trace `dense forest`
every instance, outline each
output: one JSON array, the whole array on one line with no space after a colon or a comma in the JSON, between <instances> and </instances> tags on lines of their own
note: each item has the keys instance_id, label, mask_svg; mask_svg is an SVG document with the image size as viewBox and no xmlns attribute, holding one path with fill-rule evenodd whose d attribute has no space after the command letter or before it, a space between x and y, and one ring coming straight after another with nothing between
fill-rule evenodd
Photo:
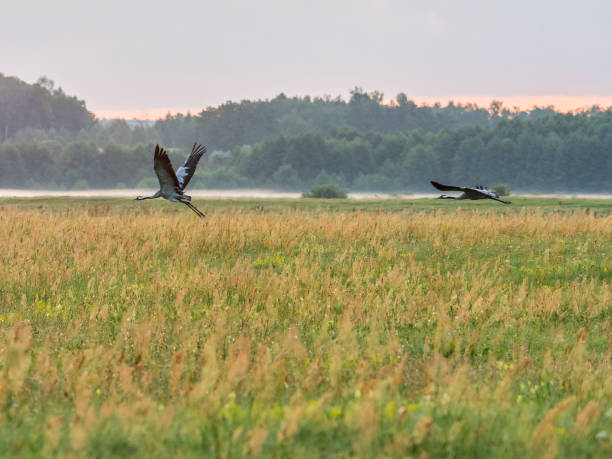
<instances>
[{"instance_id":1,"label":"dense forest","mask_svg":"<svg viewBox=\"0 0 612 459\"><path fill-rule=\"evenodd\" d=\"M527 111L505 108L501 102L493 100L487 109L471 104L455 104L451 102L444 107L439 104L418 106L403 93L398 94L389 104L383 104L383 94L378 91L368 93L359 88L354 88L350 93L350 99L346 101L339 97L311 98L307 96L289 98L282 94L271 100L257 101L228 102L217 107L210 107L194 116L184 115L169 116L157 122L155 128L164 144L188 148L190 138L210 139L209 145L215 149L227 150L243 145L252 145L263 140L283 135L290 136L305 133L327 134L333 129L344 126L353 128L360 132L406 132L418 129L428 132L438 132L442 130L470 126L492 126L502 120L519 118L531 120L556 114L552 107L537 108Z\"/></svg>"},{"instance_id":2,"label":"dense forest","mask_svg":"<svg viewBox=\"0 0 612 459\"><path fill-rule=\"evenodd\" d=\"M30 85L14 77L7 77L0 73L0 141L15 137L20 131L26 128L44 129L59 129L67 132L76 133L94 124L94 119L91 113L87 111L84 101L79 100L75 97L66 95L61 88L55 88L54 82L45 77L41 77L35 84Z\"/></svg>"},{"instance_id":3,"label":"dense forest","mask_svg":"<svg viewBox=\"0 0 612 459\"><path fill-rule=\"evenodd\" d=\"M407 191L430 190L429 179L467 184L480 183L505 183L516 189L539 191L579 190L597 192L612 192L612 111L595 108L578 113L559 114L550 107L528 110L508 109L494 100L487 109L470 104L418 106L401 93L390 103L383 104L383 95L376 91L369 93L355 87L348 102L340 98L288 98L282 94L271 100L228 102L218 107L210 107L195 115L168 116L151 126L130 126L125 121L97 122L87 110L84 102L69 96L43 76L34 86L0 74L0 187L49 188L156 187L156 179L152 171L152 147L158 142L168 147L176 166L195 140L208 144L209 150L191 186L206 188L260 187L303 189L316 184L332 183L354 190Z\"/></svg>"}]
</instances>

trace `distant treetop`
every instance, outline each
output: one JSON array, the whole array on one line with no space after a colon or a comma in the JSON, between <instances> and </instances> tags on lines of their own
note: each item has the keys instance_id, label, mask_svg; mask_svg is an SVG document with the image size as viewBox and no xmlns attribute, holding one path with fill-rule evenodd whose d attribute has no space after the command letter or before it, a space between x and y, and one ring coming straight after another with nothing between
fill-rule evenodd
<instances>
[{"instance_id":1,"label":"distant treetop","mask_svg":"<svg viewBox=\"0 0 612 459\"><path fill-rule=\"evenodd\" d=\"M35 84L29 84L15 77L9 77L0 73L0 141L14 137L17 132L24 128L65 130L75 132L94 124L94 117L87 109L84 101L64 93L61 87L56 88L54 82L45 76L41 77Z\"/></svg>"}]
</instances>

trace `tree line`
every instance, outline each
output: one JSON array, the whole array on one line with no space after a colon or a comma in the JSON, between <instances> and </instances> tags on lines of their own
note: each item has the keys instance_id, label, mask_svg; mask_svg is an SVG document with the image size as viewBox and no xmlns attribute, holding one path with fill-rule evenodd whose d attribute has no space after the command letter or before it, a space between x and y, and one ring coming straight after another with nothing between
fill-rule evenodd
<instances>
[{"instance_id":1,"label":"tree line","mask_svg":"<svg viewBox=\"0 0 612 459\"><path fill-rule=\"evenodd\" d=\"M328 134L332 129L342 126L351 127L361 132L393 132L420 129L431 132L468 126L492 126L502 120L518 118L532 120L556 114L552 107L535 107L530 110L508 109L500 101L492 101L489 107L483 108L472 104L418 105L402 92L386 103L380 91L367 92L358 87L353 89L348 100L339 97L287 97L282 93L270 100L227 102L217 107L208 107L196 115L186 114L169 115L150 126L131 126L122 121L108 122L96 121L82 100L67 95L47 77L42 77L32 86L14 77L6 77L0 73L0 142L11 139L69 141L91 141L102 147L109 143L129 145L145 142L160 142L167 146L187 148L196 140L205 141L211 150L230 150L241 145L253 145L264 140L282 135L292 136L304 133ZM599 107L593 107L591 113L600 112Z\"/></svg>"},{"instance_id":2,"label":"tree line","mask_svg":"<svg viewBox=\"0 0 612 459\"><path fill-rule=\"evenodd\" d=\"M275 182L284 184L333 182L352 189L371 190L430 190L429 180L471 185L479 183L505 183L516 189L539 191L550 190L582 190L608 192L612 191L612 111L604 115L593 117L582 115L557 115L533 121L517 119L503 121L490 128L475 126L453 129L446 129L438 133L428 133L418 129L408 132L362 134L352 128L336 129L327 136L304 134L292 137L281 137L263 142L250 149L242 149L235 156L235 167L240 173L261 183L271 176Z\"/></svg>"},{"instance_id":3,"label":"tree line","mask_svg":"<svg viewBox=\"0 0 612 459\"><path fill-rule=\"evenodd\" d=\"M382 93L354 88L347 102L339 97L287 97L283 94L269 100L230 102L203 110L198 115L182 114L167 117L152 124L134 125L124 121L98 121L88 112L84 102L66 94L45 76L31 86L16 78L0 75L0 187L68 188L107 187L155 187L157 182L152 172L152 147L156 142L168 147L176 165L195 140L207 144L209 151L192 183L197 187L231 187L260 186L300 190L315 185L333 183L349 189L392 191L428 190L430 178L464 184L505 182L515 189L536 190L581 190L610 192L612 188L612 111L593 107L580 113L560 114L550 107L529 110L509 109L494 100L487 109L470 104L426 105L418 106L402 92L386 104Z\"/></svg>"},{"instance_id":4,"label":"tree line","mask_svg":"<svg viewBox=\"0 0 612 459\"><path fill-rule=\"evenodd\" d=\"M350 99L346 101L340 97L286 97L283 93L270 100L228 102L217 107L209 107L196 115L179 114L157 121L154 128L163 144L187 148L193 139L209 139L209 146L214 149L227 150L243 145L253 145L264 140L282 135L293 136L303 133L312 133L327 135L331 130L341 126L351 127L360 132L393 132L420 129L426 132L438 132L442 130L470 126L488 127L506 119L520 118L532 120L556 114L552 107L535 108L531 110L507 109L500 101L492 101L488 109L471 104L456 104L450 101L445 107L439 104L419 106L402 92L386 104L383 99L384 95L378 91L366 92L357 86L350 93Z\"/></svg>"},{"instance_id":5,"label":"tree line","mask_svg":"<svg viewBox=\"0 0 612 459\"><path fill-rule=\"evenodd\" d=\"M363 132L348 126L334 128L325 134L311 132L278 136L249 145L243 145L227 150L213 150L206 155L192 181L192 187L225 188L254 186L293 189L305 189L314 185L332 183L353 190L414 191L430 190L429 180L469 185L479 183L506 183L514 189L541 191L578 190L609 193L612 189L612 110L596 115L560 114L530 121L519 118L502 121L490 127L470 126L432 132L416 129L406 132ZM129 145L108 144L101 148L91 141L77 140L69 142L21 140L0 143L0 182L3 187L57 187L61 188L112 187L154 187L158 185L152 170L152 142ZM185 156L185 149L171 148L170 154L176 167Z\"/></svg>"}]
</instances>

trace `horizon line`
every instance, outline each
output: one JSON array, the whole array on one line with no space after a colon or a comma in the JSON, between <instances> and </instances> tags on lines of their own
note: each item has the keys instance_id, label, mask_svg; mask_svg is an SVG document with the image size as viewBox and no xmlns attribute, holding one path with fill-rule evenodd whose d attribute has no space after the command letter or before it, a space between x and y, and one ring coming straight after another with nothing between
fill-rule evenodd
<instances>
[{"instance_id":1,"label":"horizon line","mask_svg":"<svg viewBox=\"0 0 612 459\"><path fill-rule=\"evenodd\" d=\"M604 108L612 107L612 96L579 96L557 95L541 95L537 96L510 96L506 97L484 96L425 97L409 97L408 99L414 102L419 106L432 106L437 103L446 106L451 102L462 105L473 104L480 108L487 108L492 101L502 101L504 107L510 109L529 110L537 107L542 108L552 107L556 111L562 113L581 111L596 106ZM118 119L148 121L154 121L165 118L169 114L173 116L179 114L197 114L209 107L184 107L153 107L138 109L89 109L97 119ZM388 99L383 102L387 105L392 104L396 99ZM272 100L270 99L252 99L256 100Z\"/></svg>"}]
</instances>

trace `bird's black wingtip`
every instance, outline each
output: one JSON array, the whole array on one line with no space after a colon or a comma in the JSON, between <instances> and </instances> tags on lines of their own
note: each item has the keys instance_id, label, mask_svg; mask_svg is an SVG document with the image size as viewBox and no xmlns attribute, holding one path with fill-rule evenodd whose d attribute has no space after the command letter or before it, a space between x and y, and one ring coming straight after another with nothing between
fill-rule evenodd
<instances>
[{"instance_id":1,"label":"bird's black wingtip","mask_svg":"<svg viewBox=\"0 0 612 459\"><path fill-rule=\"evenodd\" d=\"M195 142L192 148L192 151L190 156L198 156L200 157L207 152L207 148L205 145Z\"/></svg>"}]
</instances>

